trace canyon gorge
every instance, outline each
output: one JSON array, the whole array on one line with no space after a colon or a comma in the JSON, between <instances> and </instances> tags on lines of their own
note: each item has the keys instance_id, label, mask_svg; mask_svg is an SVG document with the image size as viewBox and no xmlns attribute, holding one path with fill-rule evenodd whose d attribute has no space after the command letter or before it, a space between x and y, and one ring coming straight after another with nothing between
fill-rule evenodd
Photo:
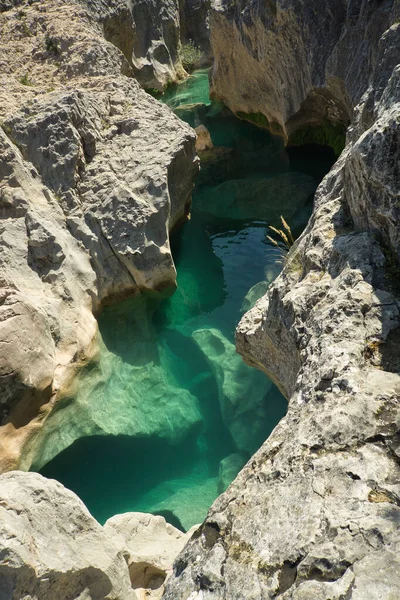
<instances>
[{"instance_id":1,"label":"canyon gorge","mask_svg":"<svg viewBox=\"0 0 400 600\"><path fill-rule=\"evenodd\" d=\"M394 600L400 596L400 439L399 435L400 367L400 3L396 0L178 0L0 0L0 549L0 599L6 599L259 600ZM283 254L267 235L288 222L296 239Z\"/></svg>"}]
</instances>

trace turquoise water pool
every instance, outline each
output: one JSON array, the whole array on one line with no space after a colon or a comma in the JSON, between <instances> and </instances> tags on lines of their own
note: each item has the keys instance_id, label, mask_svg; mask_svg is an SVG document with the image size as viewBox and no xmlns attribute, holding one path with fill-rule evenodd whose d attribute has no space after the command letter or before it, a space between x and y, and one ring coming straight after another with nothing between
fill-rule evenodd
<instances>
[{"instance_id":1,"label":"turquoise water pool","mask_svg":"<svg viewBox=\"0 0 400 600\"><path fill-rule=\"evenodd\" d=\"M141 295L104 310L98 322L104 344L99 359L82 370L70 395L54 411L42 441L41 454L35 467L44 475L58 480L77 493L100 523L114 514L129 511L142 511L165 515L170 522L184 529L202 520L215 497L225 489L241 467L268 436L286 410L286 400L262 373L245 365L234 349L234 330L241 316L267 288L279 271L276 250L267 240L268 225L279 225L280 214L289 222L297 235L304 227L311 211L313 194L318 183L334 161L333 152L326 148L308 147L285 150L281 140L237 118L226 108L209 100L207 71L198 71L186 82L167 91L162 99L182 118L194 126L205 124L215 147L202 155L202 169L194 189L191 219L171 240L178 277L178 288L171 296L152 294Z\"/></svg>"}]
</instances>

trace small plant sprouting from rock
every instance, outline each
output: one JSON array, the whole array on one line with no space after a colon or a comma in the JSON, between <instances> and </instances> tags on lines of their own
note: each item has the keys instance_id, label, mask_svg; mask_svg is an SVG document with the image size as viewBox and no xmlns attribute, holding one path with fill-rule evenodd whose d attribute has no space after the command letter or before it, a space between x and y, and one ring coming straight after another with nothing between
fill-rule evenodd
<instances>
[{"instance_id":1,"label":"small plant sprouting from rock","mask_svg":"<svg viewBox=\"0 0 400 600\"><path fill-rule=\"evenodd\" d=\"M287 266L291 272L301 272L303 267L300 259L298 250L296 248L295 240L290 227L281 214L281 220L283 228L279 229L272 226L268 227L278 236L278 240L268 235L267 238L279 251L279 257L276 262Z\"/></svg>"},{"instance_id":2,"label":"small plant sprouting from rock","mask_svg":"<svg viewBox=\"0 0 400 600\"><path fill-rule=\"evenodd\" d=\"M178 50L178 55L181 62L185 70L192 70L196 62L200 60L202 56L201 50L195 46L193 41L190 41L186 44L181 44Z\"/></svg>"},{"instance_id":3,"label":"small plant sprouting from rock","mask_svg":"<svg viewBox=\"0 0 400 600\"><path fill-rule=\"evenodd\" d=\"M279 249L281 256L279 262L283 262L287 255L290 249L294 244L294 238L290 227L283 217L281 214L281 220L283 229L279 229L269 225L269 229L275 233L279 237L278 241L271 236L267 235L268 240L275 246Z\"/></svg>"},{"instance_id":4,"label":"small plant sprouting from rock","mask_svg":"<svg viewBox=\"0 0 400 600\"><path fill-rule=\"evenodd\" d=\"M28 86L32 86L34 85L32 81L29 79L28 74L24 74L19 80L19 82L23 85Z\"/></svg>"},{"instance_id":5,"label":"small plant sprouting from rock","mask_svg":"<svg viewBox=\"0 0 400 600\"><path fill-rule=\"evenodd\" d=\"M47 36L45 40L46 49L48 53L58 56L60 55L60 50L59 46L57 42L54 38Z\"/></svg>"}]
</instances>

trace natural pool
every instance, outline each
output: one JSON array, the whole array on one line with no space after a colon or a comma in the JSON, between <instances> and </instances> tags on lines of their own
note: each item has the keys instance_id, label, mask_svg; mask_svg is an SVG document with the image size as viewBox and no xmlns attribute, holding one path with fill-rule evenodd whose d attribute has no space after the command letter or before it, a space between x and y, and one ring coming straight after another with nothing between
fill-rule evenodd
<instances>
[{"instance_id":1,"label":"natural pool","mask_svg":"<svg viewBox=\"0 0 400 600\"><path fill-rule=\"evenodd\" d=\"M132 510L164 514L169 521L185 529L202 520L215 497L224 489L285 413L286 401L263 374L245 365L234 349L234 331L241 314L262 294L279 271L276 250L267 240L268 225L279 225L279 215L283 215L297 234L303 228L311 211L312 195L318 183L334 161L333 152L326 148L308 147L285 150L281 140L237 118L224 107L209 101L207 71L199 71L183 84L167 91L163 98L180 117L194 126L206 124L215 147L202 156L202 170L193 193L192 218L171 240L178 276L178 288L172 296L142 295L105 310L98 321L104 344L99 361L89 365L79 374L74 391L55 410L42 445L42 456L36 467L44 475L58 480L77 493L100 523L114 514Z\"/></svg>"}]
</instances>

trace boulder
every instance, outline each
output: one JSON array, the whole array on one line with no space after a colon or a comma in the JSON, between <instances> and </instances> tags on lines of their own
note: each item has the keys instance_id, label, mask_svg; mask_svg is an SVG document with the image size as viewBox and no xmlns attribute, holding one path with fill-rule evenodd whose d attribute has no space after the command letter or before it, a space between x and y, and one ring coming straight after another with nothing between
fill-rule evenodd
<instances>
[{"instance_id":1,"label":"boulder","mask_svg":"<svg viewBox=\"0 0 400 600\"><path fill-rule=\"evenodd\" d=\"M197 135L196 144L196 149L198 152L211 149L214 147L211 138L210 133L207 128L203 125L199 125L195 130Z\"/></svg>"},{"instance_id":2,"label":"boulder","mask_svg":"<svg viewBox=\"0 0 400 600\"><path fill-rule=\"evenodd\" d=\"M86 598L93 600L138 600L131 586L128 567L123 550L89 513L77 496L55 481L46 479L39 474L14 471L0 476L0 597L5 600L19 600L23 598L50 600L57 598L72 600Z\"/></svg>"},{"instance_id":3,"label":"boulder","mask_svg":"<svg viewBox=\"0 0 400 600\"><path fill-rule=\"evenodd\" d=\"M104 530L111 539L115 539L117 545L124 548L125 558L127 562L132 586L135 590L140 600L145 597L156 600L161 597L165 583L172 571L172 565L176 557L198 526L193 526L186 534L166 522L162 516L156 516L146 513L126 513L113 516L105 523Z\"/></svg>"}]
</instances>

